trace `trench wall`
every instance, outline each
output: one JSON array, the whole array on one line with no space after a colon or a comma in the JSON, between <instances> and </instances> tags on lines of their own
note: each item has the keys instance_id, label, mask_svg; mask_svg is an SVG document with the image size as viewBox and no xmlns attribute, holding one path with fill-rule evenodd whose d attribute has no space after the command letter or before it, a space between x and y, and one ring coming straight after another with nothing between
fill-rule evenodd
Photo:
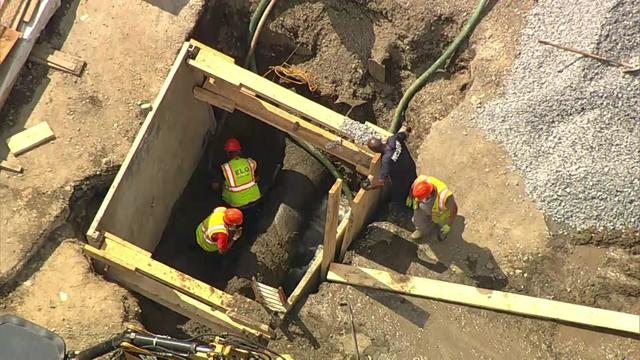
<instances>
[{"instance_id":1,"label":"trench wall","mask_svg":"<svg viewBox=\"0 0 640 360\"><path fill-rule=\"evenodd\" d=\"M192 92L193 86L202 84L204 77L191 69L186 62L188 45L185 42L159 94L153 104L153 108L146 118L127 156L95 218L88 232L90 238L96 239L99 231L110 232L148 251L153 251L160 239L173 207L199 162L203 151L208 130L216 126L211 106L195 99Z\"/></svg>"}]
</instances>

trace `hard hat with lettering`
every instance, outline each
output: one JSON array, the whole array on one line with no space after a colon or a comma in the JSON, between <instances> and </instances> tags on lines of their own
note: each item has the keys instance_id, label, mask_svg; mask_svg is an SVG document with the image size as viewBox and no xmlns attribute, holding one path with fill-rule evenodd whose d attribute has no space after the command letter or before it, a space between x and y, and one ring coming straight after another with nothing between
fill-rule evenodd
<instances>
[{"instance_id":1,"label":"hard hat with lettering","mask_svg":"<svg viewBox=\"0 0 640 360\"><path fill-rule=\"evenodd\" d=\"M238 139L234 137L228 138L224 145L224 150L228 152L236 151L240 151L242 150L241 145Z\"/></svg>"},{"instance_id":2,"label":"hard hat with lettering","mask_svg":"<svg viewBox=\"0 0 640 360\"><path fill-rule=\"evenodd\" d=\"M229 208L225 210L223 217L224 222L228 224L237 225L241 225L243 222L243 214L239 209L233 208Z\"/></svg>"},{"instance_id":3,"label":"hard hat with lettering","mask_svg":"<svg viewBox=\"0 0 640 360\"><path fill-rule=\"evenodd\" d=\"M412 191L412 195L419 200L423 200L428 197L433 192L434 186L426 180L417 183L413 186Z\"/></svg>"}]
</instances>

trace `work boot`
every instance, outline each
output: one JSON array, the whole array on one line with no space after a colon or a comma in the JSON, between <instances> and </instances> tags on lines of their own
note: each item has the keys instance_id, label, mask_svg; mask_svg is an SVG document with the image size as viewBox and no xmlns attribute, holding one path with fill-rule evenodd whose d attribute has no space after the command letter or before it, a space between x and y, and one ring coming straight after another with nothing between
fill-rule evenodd
<instances>
[{"instance_id":1,"label":"work boot","mask_svg":"<svg viewBox=\"0 0 640 360\"><path fill-rule=\"evenodd\" d=\"M422 238L423 234L419 230L415 230L410 236L410 239L413 240L420 240Z\"/></svg>"}]
</instances>

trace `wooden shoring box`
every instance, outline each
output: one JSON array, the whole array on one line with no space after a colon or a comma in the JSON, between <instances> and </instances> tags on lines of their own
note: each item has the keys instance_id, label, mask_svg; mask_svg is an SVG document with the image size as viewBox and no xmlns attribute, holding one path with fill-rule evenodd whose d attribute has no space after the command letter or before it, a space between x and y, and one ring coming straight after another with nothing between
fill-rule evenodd
<instances>
[{"instance_id":1,"label":"wooden shoring box","mask_svg":"<svg viewBox=\"0 0 640 360\"><path fill-rule=\"evenodd\" d=\"M183 45L172 68L93 221L89 229L85 252L96 260L97 268L105 270L107 275L124 286L183 315L206 324L259 339L269 340L274 334L268 325L235 313L233 305L234 296L194 278L152 258L173 209L203 155L209 134L217 128L211 104L229 110L241 110L282 130L287 130L353 165L362 173L368 174L376 168L377 157L360 146L343 139L335 127L340 115L256 75L260 81L248 76L245 70L235 65L232 58L191 40ZM364 199L378 197L378 192L361 192L356 197L355 208L337 225L337 211L331 214L334 252L329 260L325 257L325 265L334 260L346 236L353 237L361 228L370 211L362 206ZM287 301L287 309L292 308L296 301L318 284L324 249L320 247L307 272ZM225 80L212 80L210 62L231 73L242 74L242 81L226 76ZM326 124L307 118L309 112L321 112ZM340 194L335 185L330 196L334 201ZM376 202L367 200L368 207ZM387 134L380 128L381 137ZM270 92L266 96L259 91Z\"/></svg>"}]
</instances>

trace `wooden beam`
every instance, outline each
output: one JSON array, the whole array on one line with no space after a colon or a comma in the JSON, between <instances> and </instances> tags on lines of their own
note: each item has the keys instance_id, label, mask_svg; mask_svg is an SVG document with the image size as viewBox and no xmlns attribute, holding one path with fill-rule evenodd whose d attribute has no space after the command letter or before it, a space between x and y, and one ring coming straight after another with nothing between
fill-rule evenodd
<instances>
[{"instance_id":1,"label":"wooden beam","mask_svg":"<svg viewBox=\"0 0 640 360\"><path fill-rule=\"evenodd\" d=\"M375 212L377 208L379 200L382 194L382 189L368 190L360 189L356 195L351 206L351 216L344 237L338 246L340 250L338 260L342 261L346 252L353 241L360 233L365 224ZM372 161L369 172L374 178L378 178L380 169L380 154L377 154Z\"/></svg>"},{"instance_id":2,"label":"wooden beam","mask_svg":"<svg viewBox=\"0 0 640 360\"><path fill-rule=\"evenodd\" d=\"M326 209L326 216L324 232L324 243L322 260L321 265L320 281L324 281L330 265L335 259L336 251L337 234L338 218L340 206L342 179L337 179L328 194L328 199Z\"/></svg>"},{"instance_id":3,"label":"wooden beam","mask_svg":"<svg viewBox=\"0 0 640 360\"><path fill-rule=\"evenodd\" d=\"M368 167L373 156L352 143L342 139L338 136L269 103L239 90L233 90L229 87L220 88L210 84L206 87L215 91L216 98L210 97L205 89L193 90L198 93L197 98L219 107L228 106L231 102L238 109L273 126L294 136L300 138L341 159L356 166L357 171L364 174L368 174ZM228 99L220 102L220 97Z\"/></svg>"},{"instance_id":4,"label":"wooden beam","mask_svg":"<svg viewBox=\"0 0 640 360\"><path fill-rule=\"evenodd\" d=\"M341 129L345 120L345 116L270 81L248 70L229 62L218 56L211 56L210 49L201 44L196 46L201 49L196 58L188 61L193 67L212 77L221 79L235 85L244 87L261 96L281 106L294 114L299 114L305 118L347 136ZM387 131L368 122L366 124L377 132L384 138L392 135Z\"/></svg>"},{"instance_id":5,"label":"wooden beam","mask_svg":"<svg viewBox=\"0 0 640 360\"><path fill-rule=\"evenodd\" d=\"M228 112L234 112L236 106L235 102L224 96L222 96L207 90L201 87L194 87L193 90L194 97L199 100L222 109Z\"/></svg>"},{"instance_id":6,"label":"wooden beam","mask_svg":"<svg viewBox=\"0 0 640 360\"><path fill-rule=\"evenodd\" d=\"M120 246L128 248L135 252L137 255L150 258L152 255L152 253L141 248L136 246L128 241L124 240L117 236L108 232L104 232L104 238L109 241L105 247L109 245L112 241L113 242Z\"/></svg>"},{"instance_id":7,"label":"wooden beam","mask_svg":"<svg viewBox=\"0 0 640 360\"><path fill-rule=\"evenodd\" d=\"M105 242L101 250L124 263L133 265L135 270L155 279L179 291L183 292L200 300L210 305L226 310L230 310L235 299L230 295L205 283L193 278L147 256L148 252L141 249L132 244L125 241L126 246L110 237L105 234Z\"/></svg>"},{"instance_id":8,"label":"wooden beam","mask_svg":"<svg viewBox=\"0 0 640 360\"><path fill-rule=\"evenodd\" d=\"M234 297L177 271L165 265L147 257L142 253L136 255L132 253L131 249L121 247L115 242L105 237L105 245L102 250L86 244L83 249L89 256L106 264L120 268L121 279L125 285L133 286L132 289L159 303L174 309L182 309L189 306L195 306L195 315L206 309L210 321L230 327L234 327L244 332L250 332L257 336L270 336L270 330L268 325L259 323L245 317L231 316L231 306L234 302ZM174 301L147 296L150 287L162 293L171 294L171 298L178 298ZM152 284L151 279L154 285L141 289L138 285L142 282Z\"/></svg>"},{"instance_id":9,"label":"wooden beam","mask_svg":"<svg viewBox=\"0 0 640 360\"><path fill-rule=\"evenodd\" d=\"M320 270L321 268L323 248L319 246L312 261L311 262L305 274L287 300L287 313L291 310L299 300L308 294L314 286L318 284L320 280Z\"/></svg>"},{"instance_id":10,"label":"wooden beam","mask_svg":"<svg viewBox=\"0 0 640 360\"><path fill-rule=\"evenodd\" d=\"M333 263L330 267L327 279L334 282L390 291L398 293L501 311L523 315L615 330L640 335L640 316L631 314L595 308L528 296L480 288L464 285L388 272Z\"/></svg>"},{"instance_id":11,"label":"wooden beam","mask_svg":"<svg viewBox=\"0 0 640 360\"><path fill-rule=\"evenodd\" d=\"M89 256L107 264L110 266L109 273L120 283L126 287L162 305L186 316L197 320L205 324L213 324L228 329L233 332L253 336L251 337L271 339L271 334L246 326L234 320L223 311L209 305L163 284L154 279L148 277L143 274L130 270L131 264L126 264L111 255L89 245L85 245L84 250Z\"/></svg>"},{"instance_id":12,"label":"wooden beam","mask_svg":"<svg viewBox=\"0 0 640 360\"><path fill-rule=\"evenodd\" d=\"M49 126L46 122L42 122L9 138L6 141L11 152L16 156L28 151L38 146L55 138L54 134Z\"/></svg>"}]
</instances>

